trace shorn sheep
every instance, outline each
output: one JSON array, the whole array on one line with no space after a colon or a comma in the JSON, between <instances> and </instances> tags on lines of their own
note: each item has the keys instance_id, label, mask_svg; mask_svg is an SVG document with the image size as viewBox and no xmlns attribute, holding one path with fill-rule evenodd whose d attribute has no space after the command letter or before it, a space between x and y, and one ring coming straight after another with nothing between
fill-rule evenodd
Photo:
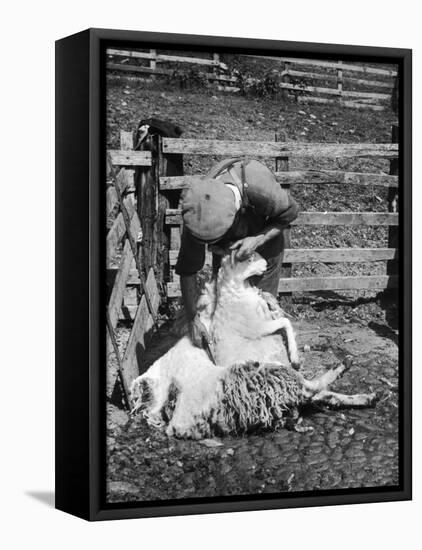
<instances>
[{"instance_id":1,"label":"shorn sheep","mask_svg":"<svg viewBox=\"0 0 422 550\"><path fill-rule=\"evenodd\" d=\"M217 365L211 361L206 351L193 346L188 336L183 337L142 375L133 382L131 389L133 412L140 411L150 426L165 430L168 435L183 438L199 439L228 434L240 434L263 429L289 427L302 431L306 430L300 424L299 408L308 403L320 403L335 407L362 407L372 405L376 399L376 394L345 395L330 391L329 386L348 368L342 364L309 381L298 371L299 359L293 330L289 320L284 317L275 300L270 300L249 283L251 277L262 274L266 267L266 261L256 253L244 262L235 261L229 256L223 258L217 279L207 284L198 302L199 314L212 339L213 354Z\"/></svg>"}]
</instances>

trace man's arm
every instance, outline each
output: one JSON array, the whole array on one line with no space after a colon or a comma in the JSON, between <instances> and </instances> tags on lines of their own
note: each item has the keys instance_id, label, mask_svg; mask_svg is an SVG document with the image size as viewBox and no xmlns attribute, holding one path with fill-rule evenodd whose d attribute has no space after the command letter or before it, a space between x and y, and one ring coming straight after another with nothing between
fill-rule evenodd
<instances>
[{"instance_id":1,"label":"man's arm","mask_svg":"<svg viewBox=\"0 0 422 550\"><path fill-rule=\"evenodd\" d=\"M182 300L188 320L190 323L196 315L197 289L197 277L196 273L191 275L180 275L180 283L182 296Z\"/></svg>"},{"instance_id":2,"label":"man's arm","mask_svg":"<svg viewBox=\"0 0 422 550\"><path fill-rule=\"evenodd\" d=\"M230 246L230 250L236 250L236 258L241 261L247 258L258 248L262 246L272 239L278 236L282 233L282 227L276 224L268 226L258 234L246 237L237 241Z\"/></svg>"},{"instance_id":3,"label":"man's arm","mask_svg":"<svg viewBox=\"0 0 422 550\"><path fill-rule=\"evenodd\" d=\"M197 273L203 266L205 258L205 245L199 243L192 238L185 228L182 234L181 245L176 266L176 272L180 277L180 283L182 296L182 300L186 313L188 321L188 332L193 344L199 347L203 347L204 339L209 342L209 337L206 329L196 314L197 294Z\"/></svg>"},{"instance_id":4,"label":"man's arm","mask_svg":"<svg viewBox=\"0 0 422 550\"><path fill-rule=\"evenodd\" d=\"M199 318L196 308L197 300L197 280L196 273L192 275L185 275L180 277L180 281L182 296L182 300L188 319L188 332L192 342L196 346L202 348L204 347L205 342L210 342L210 338L206 328Z\"/></svg>"},{"instance_id":5,"label":"man's arm","mask_svg":"<svg viewBox=\"0 0 422 550\"><path fill-rule=\"evenodd\" d=\"M296 202L291 198L291 202L288 209L282 212L276 217L268 220L268 223L264 229L256 235L246 237L232 244L230 248L232 250L236 250L236 259L243 260L250 256L255 250L281 234L284 228L288 226L297 217L298 209Z\"/></svg>"}]
</instances>

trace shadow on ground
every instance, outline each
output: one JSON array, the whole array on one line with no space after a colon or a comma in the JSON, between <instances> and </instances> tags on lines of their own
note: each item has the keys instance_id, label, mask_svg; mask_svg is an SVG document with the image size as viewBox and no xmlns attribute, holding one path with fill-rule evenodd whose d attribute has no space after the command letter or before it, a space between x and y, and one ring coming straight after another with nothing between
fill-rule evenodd
<instances>
[{"instance_id":1,"label":"shadow on ground","mask_svg":"<svg viewBox=\"0 0 422 550\"><path fill-rule=\"evenodd\" d=\"M51 491L27 491L25 494L30 497L34 499L51 508L55 508L55 492Z\"/></svg>"}]
</instances>

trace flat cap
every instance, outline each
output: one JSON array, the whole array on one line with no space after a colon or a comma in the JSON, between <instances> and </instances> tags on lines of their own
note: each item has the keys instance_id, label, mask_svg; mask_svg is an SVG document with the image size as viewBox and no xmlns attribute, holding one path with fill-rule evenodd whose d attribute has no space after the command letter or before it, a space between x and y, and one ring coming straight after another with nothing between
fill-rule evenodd
<instances>
[{"instance_id":1,"label":"flat cap","mask_svg":"<svg viewBox=\"0 0 422 550\"><path fill-rule=\"evenodd\" d=\"M189 188L184 195L182 206L182 215L185 226L194 237L205 242L212 242L217 240L223 236L230 228L234 221L237 210L235 198L233 193L229 187L220 181L208 177L200 178L198 177L193 180Z\"/></svg>"}]
</instances>

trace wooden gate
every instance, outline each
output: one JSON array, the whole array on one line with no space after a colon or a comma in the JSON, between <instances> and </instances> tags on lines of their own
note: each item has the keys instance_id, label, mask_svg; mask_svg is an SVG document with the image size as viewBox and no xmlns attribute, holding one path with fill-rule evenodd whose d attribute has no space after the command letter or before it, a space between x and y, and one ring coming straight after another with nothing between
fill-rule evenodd
<instances>
[{"instance_id":1,"label":"wooden gate","mask_svg":"<svg viewBox=\"0 0 422 550\"><path fill-rule=\"evenodd\" d=\"M108 231L106 239L106 253L107 271L110 289L107 308L107 391L109 398L115 389L117 378L123 386L122 398L126 398L128 386L139 373L139 364L148 339L157 321L157 314L160 301L160 296L152 266L146 272L143 260L143 234L137 208L135 192L135 182L138 177L151 169L152 165L151 152L132 151L132 134L121 131L121 149L108 151L107 220ZM119 348L116 336L116 327L119 319L131 321L130 333L123 354ZM109 368L111 353L114 353L117 365L114 369Z\"/></svg>"}]
</instances>

